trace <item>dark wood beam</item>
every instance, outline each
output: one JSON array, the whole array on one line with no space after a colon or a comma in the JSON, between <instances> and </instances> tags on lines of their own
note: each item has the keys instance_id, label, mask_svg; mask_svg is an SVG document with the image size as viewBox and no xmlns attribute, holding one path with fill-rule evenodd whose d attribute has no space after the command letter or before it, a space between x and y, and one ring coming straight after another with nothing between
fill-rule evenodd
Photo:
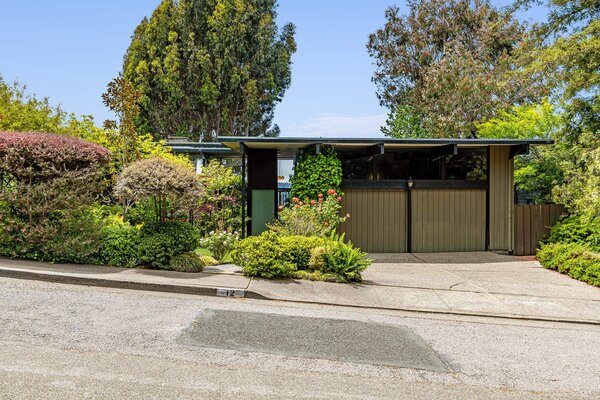
<instances>
[{"instance_id":1,"label":"dark wood beam","mask_svg":"<svg viewBox=\"0 0 600 400\"><path fill-rule=\"evenodd\" d=\"M377 145L370 146L360 150L354 151L350 154L345 154L344 159L347 160L352 160L370 157L381 155L385 155L384 144L375 144Z\"/></svg>"},{"instance_id":2,"label":"dark wood beam","mask_svg":"<svg viewBox=\"0 0 600 400\"><path fill-rule=\"evenodd\" d=\"M457 155L458 153L458 148L456 144L448 144L450 145L445 145L437 147L434 148L430 151L433 158L438 158L436 157L447 155Z\"/></svg>"},{"instance_id":3,"label":"dark wood beam","mask_svg":"<svg viewBox=\"0 0 600 400\"><path fill-rule=\"evenodd\" d=\"M514 145L510 146L509 157L509 159L513 159L516 155L522 155L529 154L530 150L530 145L528 144L521 144L517 145Z\"/></svg>"}]
</instances>

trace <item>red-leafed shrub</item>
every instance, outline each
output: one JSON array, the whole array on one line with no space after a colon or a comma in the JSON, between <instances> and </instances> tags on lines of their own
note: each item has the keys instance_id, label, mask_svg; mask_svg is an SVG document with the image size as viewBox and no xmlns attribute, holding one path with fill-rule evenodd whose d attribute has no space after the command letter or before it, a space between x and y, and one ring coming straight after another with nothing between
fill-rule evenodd
<instances>
[{"instance_id":1,"label":"red-leafed shrub","mask_svg":"<svg viewBox=\"0 0 600 400\"><path fill-rule=\"evenodd\" d=\"M96 168L100 165L108 161L110 157L110 152L102 146L73 137L48 133L18 132L0 132L0 167L17 180L32 182L39 182L58 177L65 173L73 171L84 171Z\"/></svg>"},{"instance_id":2,"label":"red-leafed shrub","mask_svg":"<svg viewBox=\"0 0 600 400\"><path fill-rule=\"evenodd\" d=\"M84 262L97 251L99 231L95 225L95 218L86 211L94 202L102 189L100 185L103 165L109 161L110 152L101 146L72 137L43 133L0 133L0 254L4 255L53 261L67 261Z\"/></svg>"}]
</instances>

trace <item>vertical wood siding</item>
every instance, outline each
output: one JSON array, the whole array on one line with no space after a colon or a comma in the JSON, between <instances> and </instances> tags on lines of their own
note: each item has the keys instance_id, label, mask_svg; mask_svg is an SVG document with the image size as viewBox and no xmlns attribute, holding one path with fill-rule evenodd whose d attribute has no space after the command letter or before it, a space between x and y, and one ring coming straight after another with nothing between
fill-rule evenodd
<instances>
[{"instance_id":1,"label":"vertical wood siding","mask_svg":"<svg viewBox=\"0 0 600 400\"><path fill-rule=\"evenodd\" d=\"M351 214L346 223L342 225L341 229L346 235L346 239L350 240L357 246L367 252L396 253L406 252L406 216L407 212L406 207L407 200L405 191L399 190L344 189L345 194L342 203L342 215Z\"/></svg>"},{"instance_id":2,"label":"vertical wood siding","mask_svg":"<svg viewBox=\"0 0 600 400\"><path fill-rule=\"evenodd\" d=\"M513 160L508 159L510 150L508 146L490 146L489 175L489 195L490 201L489 205L490 209L489 213L490 233L490 250L513 250Z\"/></svg>"},{"instance_id":3,"label":"vertical wood siding","mask_svg":"<svg viewBox=\"0 0 600 400\"><path fill-rule=\"evenodd\" d=\"M550 229L565 211L563 205L551 204L544 205L514 205L515 227L514 232L515 242L514 255L534 255L540 241L547 237Z\"/></svg>"},{"instance_id":4,"label":"vertical wood siding","mask_svg":"<svg viewBox=\"0 0 600 400\"><path fill-rule=\"evenodd\" d=\"M485 190L475 189L414 189L412 193L412 252L442 252L465 251L485 251L485 207L486 201Z\"/></svg>"}]
</instances>

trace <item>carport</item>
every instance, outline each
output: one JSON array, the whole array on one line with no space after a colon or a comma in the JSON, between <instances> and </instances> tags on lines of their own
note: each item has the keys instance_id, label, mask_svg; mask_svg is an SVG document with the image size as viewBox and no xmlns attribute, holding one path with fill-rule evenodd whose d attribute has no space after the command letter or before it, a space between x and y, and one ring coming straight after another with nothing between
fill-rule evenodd
<instances>
[{"instance_id":1,"label":"carport","mask_svg":"<svg viewBox=\"0 0 600 400\"><path fill-rule=\"evenodd\" d=\"M242 155L243 196L244 214L250 218L244 234L258 234L265 229L265 224L277 216L277 159L294 159L298 149L312 147L317 154L323 146L335 147L343 167L343 212L351 216L341 229L349 240L366 251L380 253L402 253L478 251L498 250L511 252L514 248L513 225L513 160L516 155L528 153L531 145L552 144L550 140L474 139L320 138L262 137L219 137L217 141Z\"/></svg>"}]
</instances>

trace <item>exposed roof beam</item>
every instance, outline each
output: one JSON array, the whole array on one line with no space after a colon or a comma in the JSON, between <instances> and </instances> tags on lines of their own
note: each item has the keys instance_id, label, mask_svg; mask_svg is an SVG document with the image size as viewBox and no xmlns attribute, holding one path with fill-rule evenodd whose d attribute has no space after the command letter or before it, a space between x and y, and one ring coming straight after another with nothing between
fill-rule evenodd
<instances>
[{"instance_id":1,"label":"exposed roof beam","mask_svg":"<svg viewBox=\"0 0 600 400\"><path fill-rule=\"evenodd\" d=\"M354 150L352 155L344 157L346 158L344 159L351 160L376 156L385 154L384 146L382 142L359 150Z\"/></svg>"},{"instance_id":2,"label":"exposed roof beam","mask_svg":"<svg viewBox=\"0 0 600 400\"><path fill-rule=\"evenodd\" d=\"M516 145L510 146L509 155L509 159L513 159L516 155L520 155L529 154L530 150L530 145L528 144L518 144L520 145Z\"/></svg>"},{"instance_id":3,"label":"exposed roof beam","mask_svg":"<svg viewBox=\"0 0 600 400\"><path fill-rule=\"evenodd\" d=\"M444 145L437 147L435 147L431 149L431 153L433 157L438 157L446 155L457 155L458 153L458 148L457 144L447 144L449 145Z\"/></svg>"}]
</instances>

